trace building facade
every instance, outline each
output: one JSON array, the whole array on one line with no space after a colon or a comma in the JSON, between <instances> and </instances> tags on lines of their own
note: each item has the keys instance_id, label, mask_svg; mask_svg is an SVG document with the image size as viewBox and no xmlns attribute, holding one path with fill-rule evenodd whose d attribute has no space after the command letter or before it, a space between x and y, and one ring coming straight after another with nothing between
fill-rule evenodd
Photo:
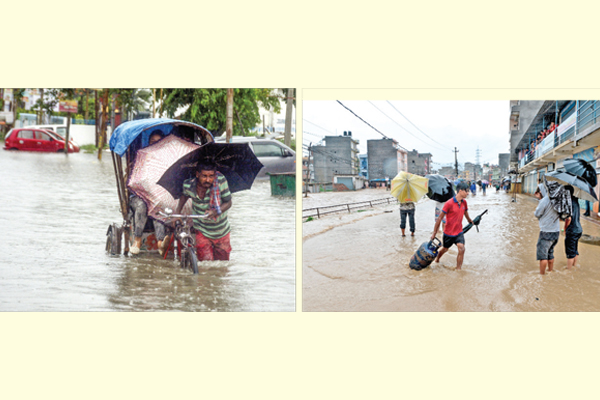
<instances>
[{"instance_id":1,"label":"building facade","mask_svg":"<svg viewBox=\"0 0 600 400\"><path fill-rule=\"evenodd\" d=\"M351 132L344 132L344 136L328 136L324 138L324 145L318 146L312 146L314 177L315 183L332 183L334 179L334 175L359 175L359 170L358 147L359 141L352 138Z\"/></svg>"},{"instance_id":2,"label":"building facade","mask_svg":"<svg viewBox=\"0 0 600 400\"><path fill-rule=\"evenodd\" d=\"M515 157L521 181L521 192L532 194L543 175L563 166L564 159L578 158L589 162L596 168L597 173L600 169L600 100L569 100L563 101L549 100L541 102L534 102L520 101L511 102L511 121L517 106L519 111L524 109L537 110L526 126L520 125L519 135L515 136L515 131L511 129L511 161ZM595 189L596 196L600 196L598 185Z\"/></svg>"},{"instance_id":3,"label":"building facade","mask_svg":"<svg viewBox=\"0 0 600 400\"><path fill-rule=\"evenodd\" d=\"M482 166L469 162L465 162L464 167L464 173L462 177L468 180L477 180L486 179L481 177L483 177L483 170Z\"/></svg>"},{"instance_id":4,"label":"building facade","mask_svg":"<svg viewBox=\"0 0 600 400\"><path fill-rule=\"evenodd\" d=\"M367 159L368 177L369 181L391 179L397 175L399 171L407 171L407 151L400 146L394 139L380 139L376 140L367 140Z\"/></svg>"},{"instance_id":5,"label":"building facade","mask_svg":"<svg viewBox=\"0 0 600 400\"><path fill-rule=\"evenodd\" d=\"M509 170L510 160L510 153L499 153L499 161L498 165L500 168L502 176L507 174Z\"/></svg>"},{"instance_id":6,"label":"building facade","mask_svg":"<svg viewBox=\"0 0 600 400\"><path fill-rule=\"evenodd\" d=\"M409 151L407 155L408 162L408 166L407 171L411 173L419 175L424 176L431 173L431 153L420 153L413 149L413 151Z\"/></svg>"},{"instance_id":7,"label":"building facade","mask_svg":"<svg viewBox=\"0 0 600 400\"><path fill-rule=\"evenodd\" d=\"M443 176L454 181L457 177L456 171L455 167L454 167L444 166L446 167L441 167L438 172L438 174Z\"/></svg>"},{"instance_id":8,"label":"building facade","mask_svg":"<svg viewBox=\"0 0 600 400\"><path fill-rule=\"evenodd\" d=\"M369 179L368 172L368 158L367 154L360 154L359 157L359 175L367 180Z\"/></svg>"}]
</instances>

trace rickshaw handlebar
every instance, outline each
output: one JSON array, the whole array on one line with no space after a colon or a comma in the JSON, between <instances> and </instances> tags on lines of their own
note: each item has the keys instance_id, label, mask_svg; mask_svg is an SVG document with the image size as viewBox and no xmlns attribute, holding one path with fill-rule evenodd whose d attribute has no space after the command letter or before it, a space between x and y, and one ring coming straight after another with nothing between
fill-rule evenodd
<instances>
[{"instance_id":1,"label":"rickshaw handlebar","mask_svg":"<svg viewBox=\"0 0 600 400\"><path fill-rule=\"evenodd\" d=\"M169 218L173 218L190 219L194 219L199 218L197 219L202 219L208 217L205 215L193 215L173 214L167 214L159 210L159 214L164 217Z\"/></svg>"}]
</instances>

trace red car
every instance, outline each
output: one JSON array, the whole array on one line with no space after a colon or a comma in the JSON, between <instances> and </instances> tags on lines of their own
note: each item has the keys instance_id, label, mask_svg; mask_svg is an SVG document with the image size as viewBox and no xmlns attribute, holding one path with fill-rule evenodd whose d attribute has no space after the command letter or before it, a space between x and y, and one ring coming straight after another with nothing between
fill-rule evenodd
<instances>
[{"instance_id":1,"label":"red car","mask_svg":"<svg viewBox=\"0 0 600 400\"><path fill-rule=\"evenodd\" d=\"M16 128L9 131L5 139L4 150L40 151L38 152L64 152L65 144L65 139L59 135L51 131L40 129L26 128ZM73 141L69 141L68 153L79 152L79 147Z\"/></svg>"}]
</instances>

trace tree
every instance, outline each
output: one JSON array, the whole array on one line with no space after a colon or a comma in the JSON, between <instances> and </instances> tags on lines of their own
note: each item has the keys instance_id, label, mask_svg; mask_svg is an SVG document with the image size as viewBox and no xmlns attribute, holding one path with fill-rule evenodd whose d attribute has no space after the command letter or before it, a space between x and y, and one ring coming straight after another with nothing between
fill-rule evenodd
<instances>
[{"instance_id":1,"label":"tree","mask_svg":"<svg viewBox=\"0 0 600 400\"><path fill-rule=\"evenodd\" d=\"M159 89L156 96L161 103L160 110L171 118L180 118L204 126L216 136L221 135L225 130L226 114L227 89L163 89L161 98ZM280 112L280 106L278 98L274 93L274 89L234 89L234 114L238 118L234 118L233 135L242 135L242 128L247 131L255 127L260 123L259 106L268 110L272 109L276 112Z\"/></svg>"},{"instance_id":2,"label":"tree","mask_svg":"<svg viewBox=\"0 0 600 400\"><path fill-rule=\"evenodd\" d=\"M61 98L65 97L65 92L70 94L74 89L40 89L40 99L37 100L35 105L32 107L32 111L39 113L40 117L38 123L42 123L41 118L44 114L49 115L54 115L54 109L59 102Z\"/></svg>"},{"instance_id":3,"label":"tree","mask_svg":"<svg viewBox=\"0 0 600 400\"><path fill-rule=\"evenodd\" d=\"M17 110L19 107L23 107L22 100L23 97L26 89L24 88L19 88L21 89L14 88L13 91L13 107L12 105L13 113L13 127L15 126L17 119Z\"/></svg>"},{"instance_id":4,"label":"tree","mask_svg":"<svg viewBox=\"0 0 600 400\"><path fill-rule=\"evenodd\" d=\"M278 95L285 103L287 106L288 98L288 88L278 88L280 89L276 89L282 93L278 93ZM296 107L296 96L294 95L292 96L293 106Z\"/></svg>"}]
</instances>

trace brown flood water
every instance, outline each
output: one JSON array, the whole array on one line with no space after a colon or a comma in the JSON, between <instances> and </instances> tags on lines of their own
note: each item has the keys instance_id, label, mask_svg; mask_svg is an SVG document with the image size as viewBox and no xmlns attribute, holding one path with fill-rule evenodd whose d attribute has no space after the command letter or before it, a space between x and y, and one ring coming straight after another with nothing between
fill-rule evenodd
<instances>
[{"instance_id":1,"label":"brown flood water","mask_svg":"<svg viewBox=\"0 0 600 400\"><path fill-rule=\"evenodd\" d=\"M511 202L512 196L493 190L484 195L480 192L467 198L471 219L488 208L488 213L483 217L479 234L475 228L465 234L466 250L462 271L455 271L457 251L455 245L443 257L440 263L421 271L411 270L408 266L409 259L422 243L429 240L434 226L434 202L425 199L416 206L416 237L401 237L398 205L379 208L378 213L347 223L351 216L337 215L305 223L303 250L303 311L600 311L600 247L579 242L580 265L573 270L567 270L563 234L555 249L555 272L540 276L535 254L539 229L538 220L532 215L538 201L533 198L519 195L516 202ZM582 219L583 233L600 237L600 226ZM329 204L337 204L335 194L331 193ZM314 223L326 227L319 232L318 226L307 226ZM339 220L331 230L329 225L335 219ZM381 197L389 196L389 192L381 192Z\"/></svg>"}]
</instances>

